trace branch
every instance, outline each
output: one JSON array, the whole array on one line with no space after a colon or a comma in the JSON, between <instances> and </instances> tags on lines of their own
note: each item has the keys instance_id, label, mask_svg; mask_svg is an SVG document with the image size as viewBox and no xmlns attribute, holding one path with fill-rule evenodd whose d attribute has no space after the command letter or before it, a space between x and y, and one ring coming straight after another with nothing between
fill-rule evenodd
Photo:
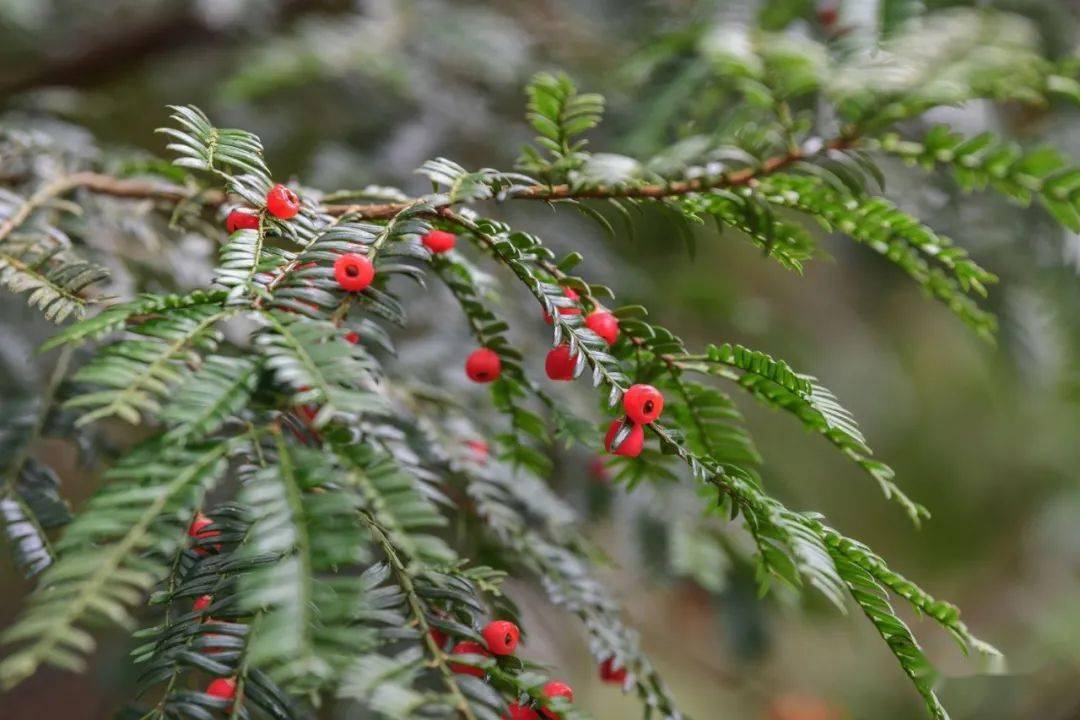
<instances>
[{"instance_id":1,"label":"branch","mask_svg":"<svg viewBox=\"0 0 1080 720\"><path fill-rule=\"evenodd\" d=\"M373 537L383 551L407 599L411 612L416 620L422 641L433 658L433 664L438 667L443 678L444 685L453 697L461 717L467 720L477 720L466 697L460 688L454 675L447 663L445 654L431 635L422 602L413 584L411 574L401 558L396 547L376 520L364 510L359 515L368 526Z\"/></svg>"},{"instance_id":2,"label":"branch","mask_svg":"<svg viewBox=\"0 0 1080 720\"><path fill-rule=\"evenodd\" d=\"M549 202L562 200L628 198L660 199L715 189L748 185L757 179L815 154L798 147L785 154L768 158L759 165L712 177L626 187L602 185L580 188L567 185L531 185L517 189L507 197L513 199L536 200ZM119 179L108 175L90 172L82 172L67 177L50 187L45 201L76 188L82 188L98 194L131 199L149 199L175 203L195 201L207 207L217 207L227 202L226 194L216 190L199 191L151 181ZM338 217L347 216L357 219L390 219L418 202L418 197L399 202L352 204L328 204L319 209L324 213ZM845 134L824 143L821 149L838 150L853 147L859 140L853 135ZM0 240L7 234L0 227Z\"/></svg>"}]
</instances>

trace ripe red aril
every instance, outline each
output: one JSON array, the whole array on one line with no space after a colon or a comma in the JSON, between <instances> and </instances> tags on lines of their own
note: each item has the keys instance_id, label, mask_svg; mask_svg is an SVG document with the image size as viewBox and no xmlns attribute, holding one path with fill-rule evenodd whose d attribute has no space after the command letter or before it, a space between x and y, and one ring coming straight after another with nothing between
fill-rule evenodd
<instances>
[{"instance_id":1,"label":"ripe red aril","mask_svg":"<svg viewBox=\"0 0 1080 720\"><path fill-rule=\"evenodd\" d=\"M454 646L451 652L452 655L481 655L486 656L490 655L487 649L479 643L472 641L461 641ZM450 662L448 666L454 673L469 675L480 678L484 677L485 673L482 669L468 665Z\"/></svg>"},{"instance_id":2,"label":"ripe red aril","mask_svg":"<svg viewBox=\"0 0 1080 720\"><path fill-rule=\"evenodd\" d=\"M645 384L635 384L628 389L623 397L623 407L629 419L633 422L639 424L649 424L659 418L663 409L664 401L663 395L653 386Z\"/></svg>"},{"instance_id":3,"label":"ripe red aril","mask_svg":"<svg viewBox=\"0 0 1080 720\"><path fill-rule=\"evenodd\" d=\"M350 292L360 292L369 286L375 277L375 270L371 261L366 256L355 253L346 253L341 255L335 260L333 268L335 278L341 288Z\"/></svg>"},{"instance_id":4,"label":"ripe red aril","mask_svg":"<svg viewBox=\"0 0 1080 720\"><path fill-rule=\"evenodd\" d=\"M520 639L520 630L517 625L512 622L499 620L489 623L482 631L482 635L490 652L498 656L509 655L513 653Z\"/></svg>"},{"instance_id":5,"label":"ripe red aril","mask_svg":"<svg viewBox=\"0 0 1080 720\"><path fill-rule=\"evenodd\" d=\"M515 702L508 706L508 713L502 716L502 720L538 720L538 716L535 710Z\"/></svg>"},{"instance_id":6,"label":"ripe red aril","mask_svg":"<svg viewBox=\"0 0 1080 720\"><path fill-rule=\"evenodd\" d=\"M619 330L619 324L617 318L611 313L605 310L596 310L588 315L585 320L585 325L591 330L603 339L610 345L615 343L618 338Z\"/></svg>"},{"instance_id":7,"label":"ripe red aril","mask_svg":"<svg viewBox=\"0 0 1080 720\"><path fill-rule=\"evenodd\" d=\"M471 353L466 361L465 368L466 373L470 380L479 383L488 383L497 379L501 373L501 360L495 352L488 348L479 348Z\"/></svg>"},{"instance_id":8,"label":"ripe red aril","mask_svg":"<svg viewBox=\"0 0 1080 720\"><path fill-rule=\"evenodd\" d=\"M545 684L542 689L542 693L549 698L561 697L571 702L573 701L573 691L571 687L565 683L560 681L552 681ZM553 711L546 709L541 709L541 714L550 720L560 720L561 716Z\"/></svg>"},{"instance_id":9,"label":"ripe red aril","mask_svg":"<svg viewBox=\"0 0 1080 720\"><path fill-rule=\"evenodd\" d=\"M226 219L226 228L228 233L231 234L241 229L257 229L259 226L259 216L253 212L237 208L230 211Z\"/></svg>"},{"instance_id":10,"label":"ripe red aril","mask_svg":"<svg viewBox=\"0 0 1080 720\"><path fill-rule=\"evenodd\" d=\"M266 202L267 210L275 217L281 219L290 219L298 214L300 207L300 199L294 191L281 184L277 184L266 194Z\"/></svg>"},{"instance_id":11,"label":"ripe red aril","mask_svg":"<svg viewBox=\"0 0 1080 720\"><path fill-rule=\"evenodd\" d=\"M217 678L210 683L205 692L214 697L226 700L231 700L235 697L236 685L236 678Z\"/></svg>"},{"instance_id":12,"label":"ripe red aril","mask_svg":"<svg viewBox=\"0 0 1080 720\"><path fill-rule=\"evenodd\" d=\"M628 670L624 667L614 668L614 658L609 657L600 664L599 669L600 678L604 682L621 685L624 683L628 675Z\"/></svg>"},{"instance_id":13,"label":"ripe red aril","mask_svg":"<svg viewBox=\"0 0 1080 720\"><path fill-rule=\"evenodd\" d=\"M617 449L612 448L613 442L624 422L622 419L616 419L611 424L605 438L605 450L616 455L634 458L641 454L644 443L644 434L643 427L639 424L631 424L629 435L624 439Z\"/></svg>"},{"instance_id":14,"label":"ripe red aril","mask_svg":"<svg viewBox=\"0 0 1080 720\"><path fill-rule=\"evenodd\" d=\"M447 231L439 230L432 230L420 238L427 249L433 253L438 254L444 253L454 249L456 242L456 235Z\"/></svg>"},{"instance_id":15,"label":"ripe red aril","mask_svg":"<svg viewBox=\"0 0 1080 720\"><path fill-rule=\"evenodd\" d=\"M570 355L569 345L561 345L549 351L545 360L545 370L548 377L553 380L560 381L569 381L574 379L574 372L577 362L577 355Z\"/></svg>"},{"instance_id":16,"label":"ripe red aril","mask_svg":"<svg viewBox=\"0 0 1080 720\"><path fill-rule=\"evenodd\" d=\"M561 315L580 315L582 311L579 306L573 305L565 307L559 307L556 311ZM576 303L580 298L579 294L571 288L567 287L563 287L563 295ZM544 316L545 322L551 325L553 321L551 315L545 311Z\"/></svg>"}]
</instances>

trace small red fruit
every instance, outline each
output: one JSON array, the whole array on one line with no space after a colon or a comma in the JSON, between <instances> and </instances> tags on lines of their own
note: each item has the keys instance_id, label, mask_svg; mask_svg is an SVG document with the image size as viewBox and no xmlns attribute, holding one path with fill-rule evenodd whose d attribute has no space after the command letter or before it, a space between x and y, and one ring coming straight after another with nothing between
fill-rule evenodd
<instances>
[{"instance_id":1,"label":"small red fruit","mask_svg":"<svg viewBox=\"0 0 1080 720\"><path fill-rule=\"evenodd\" d=\"M573 701L573 689L568 685L560 681L552 681L545 684L542 689L542 693L549 698L561 697L571 702ZM542 715L550 720L559 720L562 716L546 708L541 710Z\"/></svg>"},{"instance_id":2,"label":"small red fruit","mask_svg":"<svg viewBox=\"0 0 1080 720\"><path fill-rule=\"evenodd\" d=\"M634 458L641 454L644 443L644 434L643 427L639 424L632 424L630 433L623 441L616 450L612 450L612 442L625 421L616 418L612 423L605 437L605 447L608 453L612 453L616 455Z\"/></svg>"},{"instance_id":3,"label":"small red fruit","mask_svg":"<svg viewBox=\"0 0 1080 720\"><path fill-rule=\"evenodd\" d=\"M187 532L190 537L197 540L200 539L219 536L220 532L216 530L205 530L206 527L213 524L213 521L203 513L198 512L193 520ZM201 545L195 548L195 552L200 555L204 555L209 554L210 550L206 547ZM221 544L216 544L212 547L216 550L221 550Z\"/></svg>"},{"instance_id":4,"label":"small red fruit","mask_svg":"<svg viewBox=\"0 0 1080 720\"><path fill-rule=\"evenodd\" d=\"M435 643L440 649L444 647L447 640L447 635L437 628L431 627L429 630L429 635Z\"/></svg>"},{"instance_id":5,"label":"small red fruit","mask_svg":"<svg viewBox=\"0 0 1080 720\"><path fill-rule=\"evenodd\" d=\"M580 307L574 306L559 307L557 312L561 315L580 315L582 311ZM562 291L566 298L576 302L580 299L579 294L573 289L565 286ZM551 315L545 311L544 316L545 322L551 325L553 321Z\"/></svg>"},{"instance_id":6,"label":"small red fruit","mask_svg":"<svg viewBox=\"0 0 1080 720\"><path fill-rule=\"evenodd\" d=\"M192 609L193 611L200 612L204 610L212 604L212 595L205 594L200 596L194 601Z\"/></svg>"},{"instance_id":7,"label":"small red fruit","mask_svg":"<svg viewBox=\"0 0 1080 720\"><path fill-rule=\"evenodd\" d=\"M495 352L488 348L479 348L471 353L467 359L465 366L465 371L470 380L479 383L488 383L497 379L501 373L501 360Z\"/></svg>"},{"instance_id":8,"label":"small red fruit","mask_svg":"<svg viewBox=\"0 0 1080 720\"><path fill-rule=\"evenodd\" d=\"M608 658L601 663L599 669L600 679L604 682L621 685L625 682L629 671L624 667L614 668L614 658Z\"/></svg>"},{"instance_id":9,"label":"small red fruit","mask_svg":"<svg viewBox=\"0 0 1080 720\"><path fill-rule=\"evenodd\" d=\"M635 384L628 389L623 397L623 407L629 419L633 422L639 424L649 424L656 420L661 414L664 404L664 399L661 393L651 385L641 384Z\"/></svg>"},{"instance_id":10,"label":"small red fruit","mask_svg":"<svg viewBox=\"0 0 1080 720\"><path fill-rule=\"evenodd\" d=\"M464 655L479 655L488 656L490 653L483 646L476 642L470 641L463 641L456 644L452 649L451 654ZM459 674L463 674L481 678L486 674L482 669L467 665L452 662L448 664L451 670Z\"/></svg>"},{"instance_id":11,"label":"small red fruit","mask_svg":"<svg viewBox=\"0 0 1080 720\"><path fill-rule=\"evenodd\" d=\"M598 310L589 314L585 320L585 325L591 330L603 339L610 345L615 343L618 337L619 331L619 324L617 318L610 312L603 310Z\"/></svg>"},{"instance_id":12,"label":"small red fruit","mask_svg":"<svg viewBox=\"0 0 1080 720\"><path fill-rule=\"evenodd\" d=\"M482 635L490 652L498 656L512 655L520 639L520 630L517 625L512 622L499 620L489 623L482 631Z\"/></svg>"},{"instance_id":13,"label":"small red fruit","mask_svg":"<svg viewBox=\"0 0 1080 720\"><path fill-rule=\"evenodd\" d=\"M545 370L548 377L553 380L560 381L569 381L574 379L574 373L577 362L577 355L571 356L568 345L561 345L549 351L545 361Z\"/></svg>"},{"instance_id":14,"label":"small red fruit","mask_svg":"<svg viewBox=\"0 0 1080 720\"><path fill-rule=\"evenodd\" d=\"M456 243L456 235L447 231L437 230L433 230L422 236L422 242L428 250L435 254L439 254L447 252L453 249Z\"/></svg>"},{"instance_id":15,"label":"small red fruit","mask_svg":"<svg viewBox=\"0 0 1080 720\"><path fill-rule=\"evenodd\" d=\"M341 288L350 292L360 292L369 286L375 277L375 270L371 261L365 256L354 253L346 253L341 255L335 260L333 268L335 278Z\"/></svg>"},{"instance_id":16,"label":"small red fruit","mask_svg":"<svg viewBox=\"0 0 1080 720\"><path fill-rule=\"evenodd\" d=\"M490 447L487 442L480 440L467 440L463 442L473 452L474 458L478 463L483 464L485 463L490 455Z\"/></svg>"},{"instance_id":17,"label":"small red fruit","mask_svg":"<svg viewBox=\"0 0 1080 720\"><path fill-rule=\"evenodd\" d=\"M231 234L241 229L257 229L259 226L259 217L255 213L237 208L230 211L226 219L226 228L228 233Z\"/></svg>"},{"instance_id":18,"label":"small red fruit","mask_svg":"<svg viewBox=\"0 0 1080 720\"><path fill-rule=\"evenodd\" d=\"M300 207L300 200L295 192L282 184L277 184L266 194L266 202L267 210L274 216L280 219L290 219L298 214Z\"/></svg>"},{"instance_id":19,"label":"small red fruit","mask_svg":"<svg viewBox=\"0 0 1080 720\"><path fill-rule=\"evenodd\" d=\"M535 710L517 703L513 703L508 706L508 713L502 716L502 720L538 720L539 717Z\"/></svg>"},{"instance_id":20,"label":"small red fruit","mask_svg":"<svg viewBox=\"0 0 1080 720\"><path fill-rule=\"evenodd\" d=\"M346 334L344 339L351 344L357 344L360 339L359 332L351 331Z\"/></svg>"},{"instance_id":21,"label":"small red fruit","mask_svg":"<svg viewBox=\"0 0 1080 720\"><path fill-rule=\"evenodd\" d=\"M231 700L234 698L236 689L236 682L235 678L217 678L210 683L205 692L214 697L226 700Z\"/></svg>"},{"instance_id":22,"label":"small red fruit","mask_svg":"<svg viewBox=\"0 0 1080 720\"><path fill-rule=\"evenodd\" d=\"M590 475L596 480L602 482L606 482L610 480L610 475L603 457L599 456L595 456L589 459L587 467Z\"/></svg>"},{"instance_id":23,"label":"small red fruit","mask_svg":"<svg viewBox=\"0 0 1080 720\"><path fill-rule=\"evenodd\" d=\"M820 7L816 12L818 20L823 27L827 28L832 28L836 23L839 18L839 10L835 5L828 3Z\"/></svg>"}]
</instances>

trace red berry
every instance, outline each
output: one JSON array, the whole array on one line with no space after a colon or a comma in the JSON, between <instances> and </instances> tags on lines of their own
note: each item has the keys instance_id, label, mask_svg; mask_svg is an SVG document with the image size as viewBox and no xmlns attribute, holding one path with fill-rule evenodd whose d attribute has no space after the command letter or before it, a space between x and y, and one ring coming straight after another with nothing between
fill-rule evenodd
<instances>
[{"instance_id":1,"label":"red berry","mask_svg":"<svg viewBox=\"0 0 1080 720\"><path fill-rule=\"evenodd\" d=\"M267 210L274 216L280 219L289 219L298 214L300 207L300 200L295 192L282 184L277 184L267 193L266 200Z\"/></svg>"},{"instance_id":2,"label":"red berry","mask_svg":"<svg viewBox=\"0 0 1080 720\"><path fill-rule=\"evenodd\" d=\"M830 28L836 23L839 18L839 11L837 7L831 4L828 4L821 7L817 10L817 17L820 23L826 28Z\"/></svg>"},{"instance_id":3,"label":"red berry","mask_svg":"<svg viewBox=\"0 0 1080 720\"><path fill-rule=\"evenodd\" d=\"M187 532L190 538L198 539L219 536L220 532L216 530L203 530L208 526L213 524L212 520L199 511L191 524ZM195 548L195 552L200 555L205 555L210 552L207 547L200 545ZM221 545L215 543L214 550L221 550Z\"/></svg>"},{"instance_id":4,"label":"red berry","mask_svg":"<svg viewBox=\"0 0 1080 720\"><path fill-rule=\"evenodd\" d=\"M639 424L649 424L656 420L661 414L664 404L663 396L658 390L650 385L642 384L635 384L628 389L623 397L623 407L629 419L633 422Z\"/></svg>"},{"instance_id":5,"label":"red berry","mask_svg":"<svg viewBox=\"0 0 1080 720\"><path fill-rule=\"evenodd\" d=\"M480 440L467 440L463 443L473 451L476 460L481 464L485 463L490 454L490 448L487 442Z\"/></svg>"},{"instance_id":6,"label":"red berry","mask_svg":"<svg viewBox=\"0 0 1080 720\"><path fill-rule=\"evenodd\" d=\"M465 369L467 376L473 381L479 383L488 383L497 379L501 373L501 360L495 352L488 348L479 348L471 353L467 359Z\"/></svg>"},{"instance_id":7,"label":"red berry","mask_svg":"<svg viewBox=\"0 0 1080 720\"><path fill-rule=\"evenodd\" d=\"M502 716L502 720L538 720L538 716L535 710L517 703L513 703L508 706L508 713Z\"/></svg>"},{"instance_id":8,"label":"red berry","mask_svg":"<svg viewBox=\"0 0 1080 720\"><path fill-rule=\"evenodd\" d=\"M205 594L198 597L193 604L193 611L200 612L209 607L212 602L212 595Z\"/></svg>"},{"instance_id":9,"label":"red berry","mask_svg":"<svg viewBox=\"0 0 1080 720\"><path fill-rule=\"evenodd\" d=\"M375 277L375 270L371 261L365 256L354 253L346 253L341 255L335 260L333 268L335 278L341 288L350 292L360 292L369 286Z\"/></svg>"},{"instance_id":10,"label":"red berry","mask_svg":"<svg viewBox=\"0 0 1080 720\"><path fill-rule=\"evenodd\" d=\"M357 344L360 339L360 334L354 331L351 331L346 334L344 339L351 344Z\"/></svg>"},{"instance_id":11,"label":"red berry","mask_svg":"<svg viewBox=\"0 0 1080 720\"><path fill-rule=\"evenodd\" d=\"M232 210L228 215L226 221L226 228L228 233L231 234L241 229L257 229L259 226L259 217L255 213L237 208Z\"/></svg>"},{"instance_id":12,"label":"red berry","mask_svg":"<svg viewBox=\"0 0 1080 720\"><path fill-rule=\"evenodd\" d=\"M603 458L599 456L593 456L588 462L588 472L596 481L606 482L610 479L608 469Z\"/></svg>"},{"instance_id":13,"label":"red berry","mask_svg":"<svg viewBox=\"0 0 1080 720\"><path fill-rule=\"evenodd\" d=\"M559 307L557 312L561 315L578 315L582 313L580 307L572 306L566 307ZM569 299L576 302L581 298L576 291L568 287L563 287L563 294ZM552 324L552 318L550 314L545 311L544 316L545 322Z\"/></svg>"},{"instance_id":14,"label":"red berry","mask_svg":"<svg viewBox=\"0 0 1080 720\"><path fill-rule=\"evenodd\" d=\"M500 656L512 655L520 639L520 631L517 625L512 622L499 620L489 623L482 631L482 635L490 651L494 654Z\"/></svg>"},{"instance_id":15,"label":"red berry","mask_svg":"<svg viewBox=\"0 0 1080 720\"><path fill-rule=\"evenodd\" d=\"M589 314L585 320L585 325L591 330L603 339L610 345L615 343L618 337L619 331L619 324L617 319L612 313L602 310L598 310Z\"/></svg>"},{"instance_id":16,"label":"red berry","mask_svg":"<svg viewBox=\"0 0 1080 720\"><path fill-rule=\"evenodd\" d=\"M235 678L217 678L210 683L205 692L214 697L226 700L231 700L235 697L236 683Z\"/></svg>"},{"instance_id":17,"label":"red berry","mask_svg":"<svg viewBox=\"0 0 1080 720\"><path fill-rule=\"evenodd\" d=\"M560 681L552 681L545 684L542 689L542 693L549 698L561 697L571 702L573 701L573 689L568 685ZM541 710L541 714L550 720L559 720L560 715L546 708Z\"/></svg>"},{"instance_id":18,"label":"red berry","mask_svg":"<svg viewBox=\"0 0 1080 720\"><path fill-rule=\"evenodd\" d=\"M574 373L577 363L577 355L571 356L568 345L561 345L549 351L545 361L545 370L548 377L553 380L560 381L569 381L574 379Z\"/></svg>"},{"instance_id":19,"label":"red berry","mask_svg":"<svg viewBox=\"0 0 1080 720\"><path fill-rule=\"evenodd\" d=\"M451 654L464 655L479 655L488 656L490 653L483 646L476 642L470 641L463 641L456 644L452 649ZM467 665L452 662L448 664L451 670L459 674L463 674L481 678L486 674L482 669Z\"/></svg>"},{"instance_id":20,"label":"red berry","mask_svg":"<svg viewBox=\"0 0 1080 720\"><path fill-rule=\"evenodd\" d=\"M435 643L440 649L444 647L447 640L447 636L444 632L432 626L429 630L429 635Z\"/></svg>"},{"instance_id":21,"label":"red berry","mask_svg":"<svg viewBox=\"0 0 1080 720\"><path fill-rule=\"evenodd\" d=\"M611 683L621 685L625 682L629 671L624 667L614 668L614 658L608 658L601 663L599 669L600 677L603 682Z\"/></svg>"},{"instance_id":22,"label":"red berry","mask_svg":"<svg viewBox=\"0 0 1080 720\"><path fill-rule=\"evenodd\" d=\"M447 231L437 230L433 230L422 236L422 242L428 250L434 253L439 254L447 252L455 247L456 241L456 235Z\"/></svg>"},{"instance_id":23,"label":"red berry","mask_svg":"<svg viewBox=\"0 0 1080 720\"><path fill-rule=\"evenodd\" d=\"M616 455L634 458L641 454L644 442L644 434L643 427L639 424L632 424L630 433L614 452L612 446L613 440L623 424L623 419L616 419L612 423L605 437L605 447L608 452Z\"/></svg>"}]
</instances>

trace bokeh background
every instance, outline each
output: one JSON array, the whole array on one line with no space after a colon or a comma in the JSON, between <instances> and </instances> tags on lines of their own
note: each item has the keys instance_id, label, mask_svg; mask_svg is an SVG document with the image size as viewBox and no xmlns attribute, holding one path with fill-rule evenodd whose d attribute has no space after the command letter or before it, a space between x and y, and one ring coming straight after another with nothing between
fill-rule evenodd
<instances>
[{"instance_id":1,"label":"bokeh background","mask_svg":"<svg viewBox=\"0 0 1080 720\"><path fill-rule=\"evenodd\" d=\"M572 212L501 206L491 212L545 238L556 249L579 249L587 256L581 274L612 286L621 300L642 303L693 347L729 340L765 350L818 377L854 412L876 453L896 469L900 484L934 513L919 531L820 438L805 435L791 420L741 402L765 460L764 480L789 505L820 510L842 531L864 540L932 593L958 603L975 632L1005 651L1006 662L989 666L965 659L937 626L910 618L945 677L941 692L955 719L1080 719L1080 374L1080 238L1062 230L1039 209L1021 209L989 194L962 195L952 180L889 164L888 196L971 250L977 260L1003 278L989 301L1003 326L996 347L981 341L942 307L926 299L891 264L842 238L821 238L828 255L810 263L802 277L779 268L733 234L702 230L692 252L670 227L645 216L636 231L608 238L596 224ZM592 147L646 157L683 132L699 131L724 113L706 91L710 68L694 46L713 27L755 23L766 2L667 0L551 0L467 2L421 0L0 0L0 108L5 122L40 130L75 147L96 136L98 153L122 159L164 150L153 130L166 122L165 104L196 103L220 125L243 127L262 135L274 173L330 190L376 184L426 191L413 169L438 154L472 167L510 167L530 132L523 120L523 85L537 69L561 69L609 100L607 120L591 137ZM921 716L920 701L869 624L855 614L844 618L819 600L777 594L758 601L751 569L717 554L709 575L679 573L680 561L715 549L679 544L679 505L656 508L647 486L617 497L588 474L589 453L578 447L560 455L555 483L580 507L590 535L616 562L604 573L685 710L697 718L909 720ZM48 670L0 700L2 720L109 718L131 691L130 640L113 632L83 677ZM600 720L637 716L636 704L599 680L573 622L549 607L533 585L516 582L531 633L525 652L574 680L580 704ZM120 291L167 286L173 272L186 284L204 279L214 249L197 238L148 239L130 231L118 222L86 233L101 246L124 249ZM1070 107L1021 108L977 103L933 114L967 133L990 129L1029 144L1047 141L1080 159L1080 115ZM49 367L32 352L50 330L20 300L0 297L0 403L41 383ZM434 290L416 299L400 362L434 380L464 385L442 360L468 342L463 321L448 322L423 306L447 299ZM1080 3L1060 0L1003 0L973 3L927 1L930 11L953 5L991 6L1026 17L1024 40L1052 59L1075 53ZM546 335L536 313L511 293L503 302L519 322L513 337L541 363ZM71 447L48 448L76 507L98 479L76 469ZM0 552L0 627L9 624L28 585ZM839 2L839 22L851 37L872 32L877 2ZM816 3L790 2L796 18L789 31L821 37Z\"/></svg>"}]
</instances>

